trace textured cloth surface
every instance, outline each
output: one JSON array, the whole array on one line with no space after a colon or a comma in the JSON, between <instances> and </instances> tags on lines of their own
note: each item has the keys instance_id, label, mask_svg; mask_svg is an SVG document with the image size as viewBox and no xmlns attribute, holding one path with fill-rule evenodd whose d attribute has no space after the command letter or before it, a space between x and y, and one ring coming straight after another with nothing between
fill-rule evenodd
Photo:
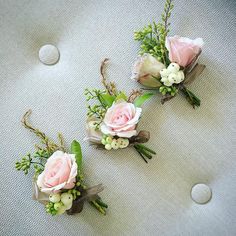
<instances>
[{"instance_id":1,"label":"textured cloth surface","mask_svg":"<svg viewBox=\"0 0 236 236\"><path fill-rule=\"evenodd\" d=\"M158 155L147 164L131 149L107 152L97 150L82 141L85 136L86 107L83 92L86 87L100 87L99 76L100 61L107 56L111 59L108 69L108 77L116 82L119 88L129 91L140 86L130 79L132 64L138 52L139 43L133 41L133 31L152 21L159 19L165 1L157 0L141 1L137 0L67 1L0 0L0 133L0 187L0 207L1 211L0 228L0 235L156 235L236 235L236 188L235 121L235 95L236 62L235 58L236 22L235 18L236 4L234 0L199 0L176 0L171 22L171 35L177 34L192 38L203 37L205 44L200 61L207 66L204 72L189 88L202 99L202 106L194 111L180 95L162 106L156 97L145 105L140 128L152 131L149 146L158 151ZM14 161L29 151L33 151L33 144L38 141L33 134L23 128L20 123L21 116L30 108L34 111L31 117L32 123L51 136L55 138L57 130L63 133L68 144L75 138L82 142L86 177L89 184L103 183L106 187L101 195L109 205L108 216L103 216L87 204L83 213L73 216L50 217L42 205L32 200L31 177L15 171ZM55 44L60 52L60 60L55 66L46 66L39 61L38 52L43 44ZM190 197L191 187L197 183L205 183L212 188L212 200L204 205L197 205Z\"/></svg>"}]
</instances>

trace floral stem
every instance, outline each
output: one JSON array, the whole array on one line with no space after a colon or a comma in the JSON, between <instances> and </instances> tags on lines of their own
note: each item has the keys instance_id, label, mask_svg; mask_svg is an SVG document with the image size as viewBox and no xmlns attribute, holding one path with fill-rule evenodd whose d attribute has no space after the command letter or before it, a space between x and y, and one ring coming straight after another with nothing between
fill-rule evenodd
<instances>
[{"instance_id":1,"label":"floral stem","mask_svg":"<svg viewBox=\"0 0 236 236\"><path fill-rule=\"evenodd\" d=\"M148 163L148 162L145 157L141 150L138 148L138 144L134 145L135 150L137 151L143 160L147 163Z\"/></svg>"},{"instance_id":2,"label":"floral stem","mask_svg":"<svg viewBox=\"0 0 236 236\"><path fill-rule=\"evenodd\" d=\"M95 207L98 211L104 215L106 215L106 213L105 209L94 200L95 201L90 201L90 204Z\"/></svg>"},{"instance_id":3,"label":"floral stem","mask_svg":"<svg viewBox=\"0 0 236 236\"><path fill-rule=\"evenodd\" d=\"M181 88L180 86L180 91L182 91L182 92L186 98L189 103L193 106L194 109L196 105L198 107L199 107L201 103L201 100L193 93L184 86L182 86Z\"/></svg>"},{"instance_id":4,"label":"floral stem","mask_svg":"<svg viewBox=\"0 0 236 236\"><path fill-rule=\"evenodd\" d=\"M156 155L156 152L153 150L149 148L142 144L137 144L138 146L147 151L155 155Z\"/></svg>"},{"instance_id":5,"label":"floral stem","mask_svg":"<svg viewBox=\"0 0 236 236\"><path fill-rule=\"evenodd\" d=\"M43 167L45 166L41 163L35 162L30 161L32 162L29 163L34 164L41 165Z\"/></svg>"},{"instance_id":6,"label":"floral stem","mask_svg":"<svg viewBox=\"0 0 236 236\"><path fill-rule=\"evenodd\" d=\"M99 199L96 199L96 202L101 206L105 208L108 208L108 205L104 203L104 202Z\"/></svg>"}]
</instances>

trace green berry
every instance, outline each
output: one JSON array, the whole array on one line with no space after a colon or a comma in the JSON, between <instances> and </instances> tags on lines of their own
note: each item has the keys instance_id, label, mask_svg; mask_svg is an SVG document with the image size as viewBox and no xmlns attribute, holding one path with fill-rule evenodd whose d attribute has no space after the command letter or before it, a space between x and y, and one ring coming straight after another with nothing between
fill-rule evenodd
<instances>
[{"instance_id":1,"label":"green berry","mask_svg":"<svg viewBox=\"0 0 236 236\"><path fill-rule=\"evenodd\" d=\"M58 202L54 204L54 208L57 212L59 209L59 208L63 206L63 203L62 202Z\"/></svg>"},{"instance_id":2,"label":"green berry","mask_svg":"<svg viewBox=\"0 0 236 236\"><path fill-rule=\"evenodd\" d=\"M104 146L105 145L107 144L106 139L102 139L101 142Z\"/></svg>"},{"instance_id":3,"label":"green berry","mask_svg":"<svg viewBox=\"0 0 236 236\"><path fill-rule=\"evenodd\" d=\"M110 144L112 143L112 138L111 137L107 137L106 140L107 143Z\"/></svg>"}]
</instances>

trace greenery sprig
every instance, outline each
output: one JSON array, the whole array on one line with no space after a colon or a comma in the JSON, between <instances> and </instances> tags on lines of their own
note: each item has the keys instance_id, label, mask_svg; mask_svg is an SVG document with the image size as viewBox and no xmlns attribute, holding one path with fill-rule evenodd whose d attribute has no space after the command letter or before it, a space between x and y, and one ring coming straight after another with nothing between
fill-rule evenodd
<instances>
[{"instance_id":1,"label":"greenery sprig","mask_svg":"<svg viewBox=\"0 0 236 236\"><path fill-rule=\"evenodd\" d=\"M164 7L164 11L161 16L161 21L158 23L154 22L151 24L149 24L139 31L135 31L134 35L134 39L141 42L141 47L140 54L148 53L154 56L155 57L166 66L169 64L168 53L166 49L165 44L166 37L170 30L169 29L170 24L168 21L171 15L171 12L174 6L172 0L166 0L165 6Z\"/></svg>"}]
</instances>

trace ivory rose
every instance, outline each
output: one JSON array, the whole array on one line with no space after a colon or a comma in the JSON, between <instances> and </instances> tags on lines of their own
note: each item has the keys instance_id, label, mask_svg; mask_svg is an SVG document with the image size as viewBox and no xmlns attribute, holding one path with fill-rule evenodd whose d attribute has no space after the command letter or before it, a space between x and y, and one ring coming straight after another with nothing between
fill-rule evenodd
<instances>
[{"instance_id":1,"label":"ivory rose","mask_svg":"<svg viewBox=\"0 0 236 236\"><path fill-rule=\"evenodd\" d=\"M155 88L160 87L161 85L161 83L155 78L159 78L160 76L160 72L165 66L154 57L150 54L147 54L147 53L143 55L138 57L135 63L132 71L132 75L131 79L133 79L137 81L141 84L148 87Z\"/></svg>"},{"instance_id":2,"label":"ivory rose","mask_svg":"<svg viewBox=\"0 0 236 236\"><path fill-rule=\"evenodd\" d=\"M169 52L169 58L171 62L175 62L181 66L185 67L189 65L192 62L196 55L198 55L201 51L203 44L203 40L202 38L198 38L194 40L192 40L188 38L177 36L173 36L175 37L168 37L167 36L165 45L167 49Z\"/></svg>"},{"instance_id":3,"label":"ivory rose","mask_svg":"<svg viewBox=\"0 0 236 236\"><path fill-rule=\"evenodd\" d=\"M49 157L45 165L45 168L43 172L39 175L37 180L37 184L41 192L44 192L48 194L52 193L56 193L60 191L62 189L70 189L74 187L75 185L77 173L77 165L74 154L68 154L61 151L56 151Z\"/></svg>"},{"instance_id":4,"label":"ivory rose","mask_svg":"<svg viewBox=\"0 0 236 236\"><path fill-rule=\"evenodd\" d=\"M102 137L102 132L98 129L96 129L96 123L99 123L100 120L96 118L92 117L90 118L88 118L86 122L86 129L87 135L85 139L85 140L89 140L90 142L97 143L101 143Z\"/></svg>"},{"instance_id":5,"label":"ivory rose","mask_svg":"<svg viewBox=\"0 0 236 236\"><path fill-rule=\"evenodd\" d=\"M140 116L143 109L135 107L134 104L126 102L127 101L120 100L112 105L107 111L104 118L103 122L101 125L101 129L102 133L109 135L127 138L129 138L137 134L136 127L136 126L139 121Z\"/></svg>"}]
</instances>

